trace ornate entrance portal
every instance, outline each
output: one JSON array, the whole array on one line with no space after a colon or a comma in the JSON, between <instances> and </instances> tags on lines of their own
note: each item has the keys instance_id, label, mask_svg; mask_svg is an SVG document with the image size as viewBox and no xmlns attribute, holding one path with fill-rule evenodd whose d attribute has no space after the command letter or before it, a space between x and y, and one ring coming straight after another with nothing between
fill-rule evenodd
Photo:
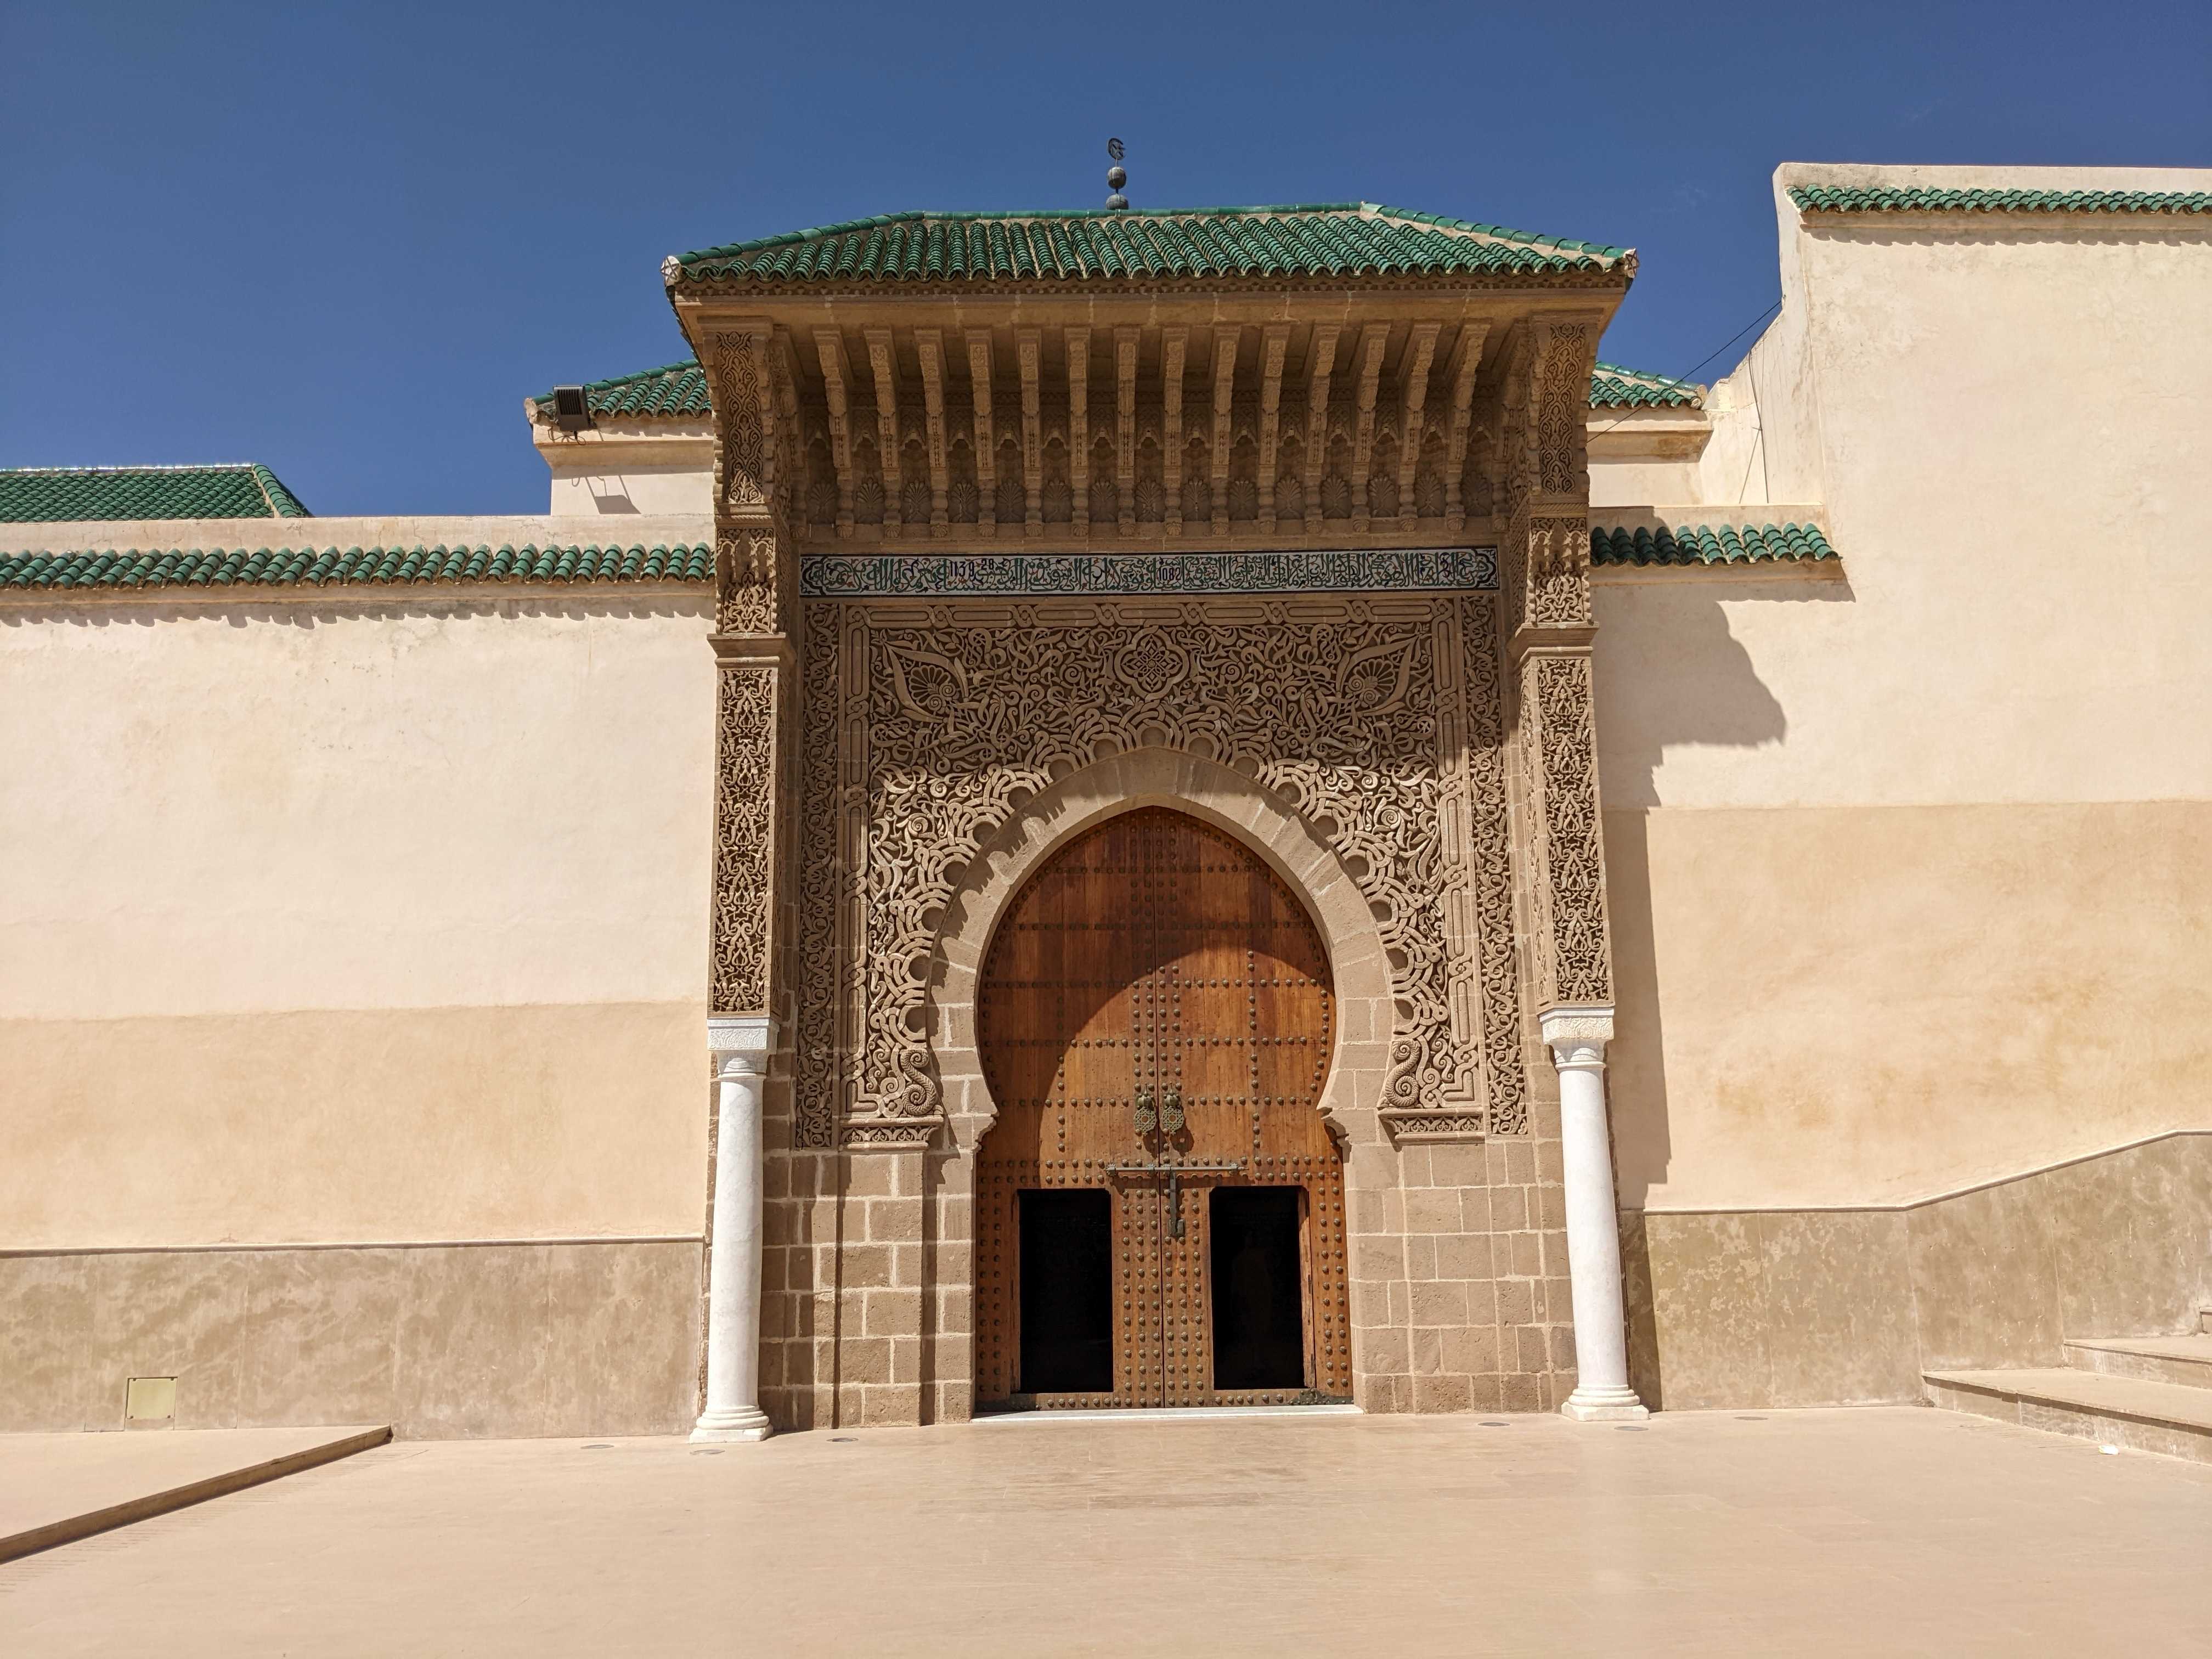
<instances>
[{"instance_id":1,"label":"ornate entrance portal","mask_svg":"<svg viewBox=\"0 0 2212 1659\"><path fill-rule=\"evenodd\" d=\"M1316 1108L1334 1048L1334 994L1321 939L1302 905L1256 855L1228 836L1178 812L1148 807L1115 817L1066 846L1014 898L986 960L977 1012L984 1070L1000 1113L981 1152L978 1186L978 1399L1025 1398L1044 1407L1258 1404L1352 1393L1342 1160Z\"/></svg>"},{"instance_id":2,"label":"ornate entrance portal","mask_svg":"<svg viewBox=\"0 0 2212 1659\"><path fill-rule=\"evenodd\" d=\"M1013 1395L1127 1406L1352 1395L1367 1411L1631 1410L1601 1072L1613 1004L1596 752L1587 455L1596 341L1634 274L1633 252L1356 204L1161 215L909 216L705 251L663 265L670 299L698 356L715 420L716 801L708 1003L717 1066L708 1363L715 1432L753 1399L778 1427L957 1421Z\"/></svg>"}]
</instances>

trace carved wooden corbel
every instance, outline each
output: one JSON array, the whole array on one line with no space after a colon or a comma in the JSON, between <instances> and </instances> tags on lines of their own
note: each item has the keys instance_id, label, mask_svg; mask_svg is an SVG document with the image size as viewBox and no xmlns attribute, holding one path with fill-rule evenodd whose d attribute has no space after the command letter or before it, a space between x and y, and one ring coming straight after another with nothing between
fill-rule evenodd
<instances>
[{"instance_id":1,"label":"carved wooden corbel","mask_svg":"<svg viewBox=\"0 0 2212 1659\"><path fill-rule=\"evenodd\" d=\"M1227 489L1231 458L1235 371L1243 329L1239 325L1222 325L1214 329L1215 346L1212 381L1212 526L1214 534L1224 536L1229 529Z\"/></svg>"},{"instance_id":2,"label":"carved wooden corbel","mask_svg":"<svg viewBox=\"0 0 2212 1659\"><path fill-rule=\"evenodd\" d=\"M1090 330L1086 327L1070 327L1064 331L1063 338L1068 400L1068 457L1073 527L1078 535L1083 534L1088 525L1089 465L1090 462L1088 424Z\"/></svg>"},{"instance_id":3,"label":"carved wooden corbel","mask_svg":"<svg viewBox=\"0 0 2212 1659\"><path fill-rule=\"evenodd\" d=\"M1275 521L1275 491L1281 381L1291 331L1288 323L1268 325L1262 333L1261 416L1259 437L1258 520L1262 529L1273 530Z\"/></svg>"},{"instance_id":4,"label":"carved wooden corbel","mask_svg":"<svg viewBox=\"0 0 2212 1659\"><path fill-rule=\"evenodd\" d=\"M1340 325L1331 323L1315 325L1308 351L1308 392L1304 465L1304 529L1309 535L1320 533L1322 516L1320 486L1327 461L1330 385L1340 332Z\"/></svg>"},{"instance_id":5,"label":"carved wooden corbel","mask_svg":"<svg viewBox=\"0 0 2212 1659\"><path fill-rule=\"evenodd\" d=\"M901 447L897 417L897 386L896 353L891 331L885 326L865 329L863 336L868 355L876 408L884 497L882 526L886 538L896 533L902 522L902 485Z\"/></svg>"},{"instance_id":6,"label":"carved wooden corbel","mask_svg":"<svg viewBox=\"0 0 2212 1659\"><path fill-rule=\"evenodd\" d=\"M1422 447L1423 418L1431 368L1441 323L1416 324L1407 347L1400 379L1401 403L1401 443L1398 477L1401 526L1410 530L1416 524L1415 480Z\"/></svg>"},{"instance_id":7,"label":"carved wooden corbel","mask_svg":"<svg viewBox=\"0 0 2212 1659\"><path fill-rule=\"evenodd\" d=\"M993 350L989 329L968 329L965 336L974 409L973 431L978 489L978 531L983 536L992 536L995 530L996 458L993 413Z\"/></svg>"},{"instance_id":8,"label":"carved wooden corbel","mask_svg":"<svg viewBox=\"0 0 2212 1659\"><path fill-rule=\"evenodd\" d=\"M1115 328L1117 477L1118 533L1127 537L1134 532L1137 375L1142 330L1131 325Z\"/></svg>"},{"instance_id":9,"label":"carved wooden corbel","mask_svg":"<svg viewBox=\"0 0 2212 1659\"><path fill-rule=\"evenodd\" d=\"M1450 403L1445 477L1447 526L1455 532L1465 523L1466 511L1462 484L1471 426L1473 392L1489 325L1472 320L1463 324L1444 378L1449 391Z\"/></svg>"},{"instance_id":10,"label":"carved wooden corbel","mask_svg":"<svg viewBox=\"0 0 2212 1659\"><path fill-rule=\"evenodd\" d=\"M1032 327L1015 331L1024 422L1024 453L1026 490L1026 533L1033 537L1042 532L1042 484L1040 392L1042 344L1041 331Z\"/></svg>"},{"instance_id":11,"label":"carved wooden corbel","mask_svg":"<svg viewBox=\"0 0 2212 1659\"><path fill-rule=\"evenodd\" d=\"M927 452L930 472L932 535L940 537L949 533L948 476L944 398L944 364L941 331L934 327L915 329L915 337L924 387Z\"/></svg>"},{"instance_id":12,"label":"carved wooden corbel","mask_svg":"<svg viewBox=\"0 0 2212 1659\"><path fill-rule=\"evenodd\" d=\"M833 463L836 477L836 532L840 538L850 538L854 522L848 389L852 376L841 329L822 326L812 332L817 355L824 385Z\"/></svg>"},{"instance_id":13,"label":"carved wooden corbel","mask_svg":"<svg viewBox=\"0 0 2212 1659\"><path fill-rule=\"evenodd\" d=\"M1181 325L1165 326L1162 331L1163 460L1164 517L1166 533L1172 538L1181 531L1181 491L1182 465L1182 414L1188 329Z\"/></svg>"},{"instance_id":14,"label":"carved wooden corbel","mask_svg":"<svg viewBox=\"0 0 2212 1659\"><path fill-rule=\"evenodd\" d=\"M1352 475L1351 478L1353 527L1364 532L1370 525L1369 485L1377 388L1389 331L1388 324L1368 324L1360 331L1356 362L1358 379Z\"/></svg>"}]
</instances>

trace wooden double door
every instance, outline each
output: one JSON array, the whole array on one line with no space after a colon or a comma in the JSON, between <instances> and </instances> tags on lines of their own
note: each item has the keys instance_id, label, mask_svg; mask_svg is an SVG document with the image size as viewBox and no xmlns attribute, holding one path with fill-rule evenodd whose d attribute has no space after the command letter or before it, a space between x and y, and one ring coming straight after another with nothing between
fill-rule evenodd
<instances>
[{"instance_id":1,"label":"wooden double door","mask_svg":"<svg viewBox=\"0 0 2212 1659\"><path fill-rule=\"evenodd\" d=\"M979 1402L1021 1401L1048 1407L1234 1405L1350 1397L1351 1380L1342 1162L1317 1107L1334 1047L1334 995L1318 932L1299 902L1256 855L1234 839L1179 812L1146 807L1115 817L1069 843L1019 891L994 939L982 976L977 1021L984 1067L1000 1114L978 1159L976 1375Z\"/></svg>"}]
</instances>

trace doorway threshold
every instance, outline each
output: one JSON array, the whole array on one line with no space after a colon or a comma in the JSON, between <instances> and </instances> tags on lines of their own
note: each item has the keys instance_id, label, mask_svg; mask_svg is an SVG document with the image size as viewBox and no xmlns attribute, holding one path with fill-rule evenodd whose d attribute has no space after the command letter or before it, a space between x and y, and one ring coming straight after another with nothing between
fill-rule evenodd
<instances>
[{"instance_id":1,"label":"doorway threshold","mask_svg":"<svg viewBox=\"0 0 2212 1659\"><path fill-rule=\"evenodd\" d=\"M1341 1417L1364 1414L1362 1408L1352 1404L1271 1406L1042 1409L1030 1408L1006 1412L978 1413L970 1419L974 1424L1126 1421L1200 1421L1227 1419Z\"/></svg>"}]
</instances>

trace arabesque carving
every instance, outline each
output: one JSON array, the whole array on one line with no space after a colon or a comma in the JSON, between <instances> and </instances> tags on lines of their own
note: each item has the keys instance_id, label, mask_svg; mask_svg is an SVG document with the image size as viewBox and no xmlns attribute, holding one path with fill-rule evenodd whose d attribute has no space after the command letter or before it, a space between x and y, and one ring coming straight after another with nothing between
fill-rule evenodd
<instances>
[{"instance_id":1,"label":"arabesque carving","mask_svg":"<svg viewBox=\"0 0 2212 1659\"><path fill-rule=\"evenodd\" d=\"M718 633L767 635L784 632L775 535L771 530L762 528L726 532L717 538L720 573L717 598L716 627Z\"/></svg>"},{"instance_id":2,"label":"arabesque carving","mask_svg":"<svg viewBox=\"0 0 2212 1659\"><path fill-rule=\"evenodd\" d=\"M1480 1002L1484 1091L1491 1133L1508 1136L1527 1133L1528 1104L1522 1029L1519 958L1514 932L1511 831L1506 784L1502 678L1494 634L1494 601L1472 599L1462 601L1469 820L1467 839L1471 867L1468 891L1474 915L1474 985Z\"/></svg>"},{"instance_id":3,"label":"arabesque carving","mask_svg":"<svg viewBox=\"0 0 2212 1659\"><path fill-rule=\"evenodd\" d=\"M843 897L840 842L845 802L840 772L840 650L837 606L809 607L804 659L800 795L804 807L797 830L799 975L796 1037L798 1079L793 1140L801 1148L835 1145L836 1095L846 1048L838 1023L844 1000L833 982L840 964Z\"/></svg>"},{"instance_id":4,"label":"arabesque carving","mask_svg":"<svg viewBox=\"0 0 2212 1659\"><path fill-rule=\"evenodd\" d=\"M1586 446L1589 368L1587 330L1567 325L1549 325L1535 387L1537 471L1539 488L1547 494L1563 495L1587 490Z\"/></svg>"},{"instance_id":5,"label":"arabesque carving","mask_svg":"<svg viewBox=\"0 0 2212 1659\"><path fill-rule=\"evenodd\" d=\"M763 405L760 385L762 368L757 337L747 332L732 331L714 335L714 408L722 422L722 498L727 507L738 508L763 506L767 500Z\"/></svg>"},{"instance_id":6,"label":"arabesque carving","mask_svg":"<svg viewBox=\"0 0 2212 1659\"><path fill-rule=\"evenodd\" d=\"M1571 625L1589 623L1592 618L1589 584L1589 532L1586 520L1579 518L1545 518L1534 519L1528 529L1526 621L1534 625Z\"/></svg>"},{"instance_id":7,"label":"arabesque carving","mask_svg":"<svg viewBox=\"0 0 2212 1659\"><path fill-rule=\"evenodd\" d=\"M1523 1121L1517 988L1514 980L1492 599L1484 595L1390 602L1290 600L1237 606L1239 620L1218 618L1201 602L1107 601L1043 608L951 605L882 611L830 602L809 605L800 986L801 1133L806 1144L832 1144L839 1120L916 1116L942 1109L922 1010L944 910L981 846L1039 789L1102 754L1153 744L1197 750L1248 774L1319 827L1364 889L1389 957L1397 1017L1384 1088L1388 1107L1480 1116L1487 1107L1507 1133ZM1443 836L1471 831L1466 862L1473 929L1448 925ZM835 900L818 879L842 798L865 790L864 844L840 843ZM1471 763L1481 803L1471 825L1437 810L1447 772ZM1454 956L1482 988L1454 1010ZM852 1002L851 1042L829 1042L841 995ZM1461 758L1458 733L1479 732L1472 763ZM1462 687L1460 665L1480 661Z\"/></svg>"},{"instance_id":8,"label":"arabesque carving","mask_svg":"<svg viewBox=\"0 0 2212 1659\"><path fill-rule=\"evenodd\" d=\"M1552 963L1545 1001L1548 1004L1610 1004L1612 996L1595 757L1590 661L1585 653L1539 656L1529 660L1527 696L1535 717L1545 846L1544 874Z\"/></svg>"},{"instance_id":9,"label":"arabesque carving","mask_svg":"<svg viewBox=\"0 0 2212 1659\"><path fill-rule=\"evenodd\" d=\"M717 1014L753 1014L768 1011L768 946L772 870L776 671L768 666L726 665L719 672L718 787L710 986L710 1007Z\"/></svg>"}]
</instances>

